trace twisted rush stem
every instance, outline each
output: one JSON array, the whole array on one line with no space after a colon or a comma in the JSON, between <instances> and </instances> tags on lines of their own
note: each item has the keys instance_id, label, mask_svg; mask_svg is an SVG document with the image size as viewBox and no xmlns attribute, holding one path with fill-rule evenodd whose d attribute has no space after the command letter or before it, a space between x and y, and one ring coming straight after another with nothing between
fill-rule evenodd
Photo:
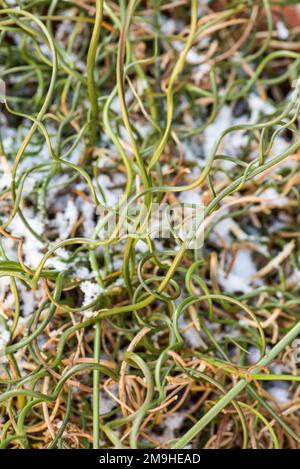
<instances>
[{"instance_id":1,"label":"twisted rush stem","mask_svg":"<svg viewBox=\"0 0 300 469\"><path fill-rule=\"evenodd\" d=\"M58 0L0 1L1 96L0 133L0 448L300 448L299 344L300 324L299 188L300 30L290 20L298 15L297 7L283 1L146 1ZM189 203L201 209L202 217L195 230L203 234L203 245L191 249L190 236L173 226L167 238L145 228L159 203L177 207ZM131 210L123 214L122 207L128 203ZM113 230L105 229L114 218Z\"/></svg>"}]
</instances>

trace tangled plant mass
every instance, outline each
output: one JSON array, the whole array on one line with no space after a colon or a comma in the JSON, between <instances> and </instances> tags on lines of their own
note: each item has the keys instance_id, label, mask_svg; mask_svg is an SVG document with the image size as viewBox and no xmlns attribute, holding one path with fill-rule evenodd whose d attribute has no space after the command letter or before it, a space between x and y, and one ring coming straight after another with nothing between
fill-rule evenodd
<instances>
[{"instance_id":1,"label":"tangled plant mass","mask_svg":"<svg viewBox=\"0 0 300 469\"><path fill-rule=\"evenodd\" d=\"M0 137L0 448L78 448L253 448L299 448L300 411L299 376L300 351L299 293L300 279L299 212L300 2L276 1L134 0L0 1L0 78L1 82ZM172 228L169 236L159 237L143 228L157 204L203 206L203 245L191 248L186 232ZM122 217L121 208L124 200L143 208L143 217L137 212ZM111 216L117 221L112 232L105 229ZM134 224L135 229L123 232L124 224Z\"/></svg>"}]
</instances>

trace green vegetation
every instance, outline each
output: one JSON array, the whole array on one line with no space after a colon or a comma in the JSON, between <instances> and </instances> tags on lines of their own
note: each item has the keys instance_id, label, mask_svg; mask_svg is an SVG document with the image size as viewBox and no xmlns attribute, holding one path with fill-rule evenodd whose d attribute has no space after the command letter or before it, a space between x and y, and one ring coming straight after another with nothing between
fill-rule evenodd
<instances>
[{"instance_id":1,"label":"green vegetation","mask_svg":"<svg viewBox=\"0 0 300 469\"><path fill-rule=\"evenodd\" d=\"M278 1L118 0L59 0L0 1L0 78L6 89L0 111L0 448L185 448L300 448L299 342L300 234L299 190L300 28L290 21L298 16L298 2ZM121 207L125 200L142 204L148 221L157 203L191 203L204 205L204 242L201 249L191 249L188 237L158 238L144 231L144 217L122 218ZM113 217L118 221L112 233L105 231L106 223ZM124 223L135 223L135 232L123 233Z\"/></svg>"}]
</instances>

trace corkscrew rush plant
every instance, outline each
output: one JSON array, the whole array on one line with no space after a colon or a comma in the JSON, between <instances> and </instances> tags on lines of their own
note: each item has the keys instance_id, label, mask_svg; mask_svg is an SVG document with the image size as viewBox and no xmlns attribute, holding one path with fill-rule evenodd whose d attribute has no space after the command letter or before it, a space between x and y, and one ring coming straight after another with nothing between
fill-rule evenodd
<instances>
[{"instance_id":1,"label":"corkscrew rush plant","mask_svg":"<svg viewBox=\"0 0 300 469\"><path fill-rule=\"evenodd\" d=\"M300 2L276 1L136 0L0 1L0 393L0 448L77 448L229 448L300 448L300 300L299 121L300 99ZM201 235L202 245L192 246L190 232L172 225L167 209L191 206L202 213L193 229ZM164 207L162 218L170 224L168 234L159 232L155 208ZM157 224L146 230L151 219Z\"/></svg>"}]
</instances>

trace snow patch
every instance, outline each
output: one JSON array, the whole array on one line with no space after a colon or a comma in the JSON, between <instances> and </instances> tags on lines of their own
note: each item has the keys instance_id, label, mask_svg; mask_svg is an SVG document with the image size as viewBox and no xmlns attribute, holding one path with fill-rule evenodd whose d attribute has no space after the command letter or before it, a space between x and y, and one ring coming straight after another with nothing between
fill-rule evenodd
<instances>
[{"instance_id":1,"label":"snow patch","mask_svg":"<svg viewBox=\"0 0 300 469\"><path fill-rule=\"evenodd\" d=\"M252 259L251 255L251 251L244 249L240 249L237 254L232 268L228 275L224 271L220 269L218 273L218 278L219 282L222 287L226 292L231 293L239 292L246 293L252 290L251 286L252 278L257 271L256 267Z\"/></svg>"}]
</instances>

